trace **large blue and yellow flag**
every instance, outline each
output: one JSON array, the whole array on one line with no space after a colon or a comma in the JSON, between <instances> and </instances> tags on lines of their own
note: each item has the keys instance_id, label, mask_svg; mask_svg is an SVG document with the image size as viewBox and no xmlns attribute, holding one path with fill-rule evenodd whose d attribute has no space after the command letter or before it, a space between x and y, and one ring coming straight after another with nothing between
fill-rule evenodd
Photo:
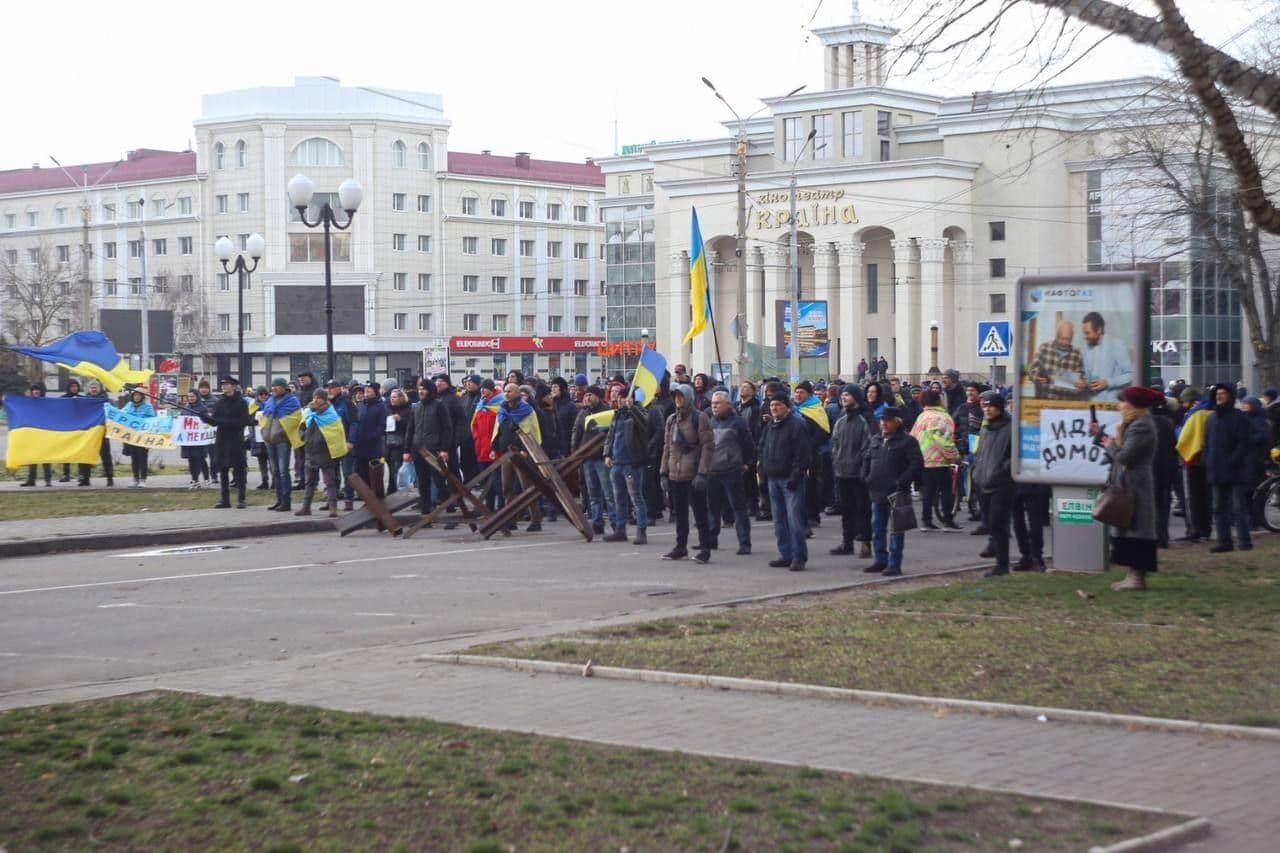
<instances>
[{"instance_id":1,"label":"large blue and yellow flag","mask_svg":"<svg viewBox=\"0 0 1280 853\"><path fill-rule=\"evenodd\" d=\"M15 352L58 365L76 374L97 379L111 392L118 392L127 384L141 384L150 380L152 370L131 370L127 360L121 357L110 340L101 331L79 331L67 335L44 347L15 346L10 348Z\"/></svg>"},{"instance_id":2,"label":"large blue and yellow flag","mask_svg":"<svg viewBox=\"0 0 1280 853\"><path fill-rule=\"evenodd\" d=\"M690 257L690 298L692 314L692 322L689 330L682 341L682 345L688 344L693 338L704 332L711 313L711 307L708 280L708 269L696 209L692 209Z\"/></svg>"},{"instance_id":3,"label":"large blue and yellow flag","mask_svg":"<svg viewBox=\"0 0 1280 853\"><path fill-rule=\"evenodd\" d=\"M340 417L332 405L322 411L318 412L308 407L303 412L303 423L309 427L312 423L316 424L325 439L331 460L336 460L346 455L347 451L347 445L345 429Z\"/></svg>"},{"instance_id":4,"label":"large blue and yellow flag","mask_svg":"<svg viewBox=\"0 0 1280 853\"><path fill-rule=\"evenodd\" d=\"M640 403L642 407L647 407L655 397L659 388L662 378L667 369L667 361L656 349L652 349L646 346L642 350L639 362L633 377L632 386L632 392L635 400Z\"/></svg>"},{"instance_id":5,"label":"large blue and yellow flag","mask_svg":"<svg viewBox=\"0 0 1280 853\"><path fill-rule=\"evenodd\" d=\"M43 463L72 463L95 464L99 461L105 430L104 404L101 399L89 397L53 398L10 395L5 399L9 428L5 465L12 470L25 465Z\"/></svg>"},{"instance_id":6,"label":"large blue and yellow flag","mask_svg":"<svg viewBox=\"0 0 1280 853\"><path fill-rule=\"evenodd\" d=\"M804 402L796 404L800 414L816 423L825 433L831 433L831 427L828 415L824 407L816 395L811 395Z\"/></svg>"}]
</instances>

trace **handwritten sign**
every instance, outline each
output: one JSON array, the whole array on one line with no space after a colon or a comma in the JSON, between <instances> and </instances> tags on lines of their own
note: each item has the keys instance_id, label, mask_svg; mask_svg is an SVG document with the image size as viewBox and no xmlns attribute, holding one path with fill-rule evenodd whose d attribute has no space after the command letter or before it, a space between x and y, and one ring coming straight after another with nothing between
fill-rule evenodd
<instances>
[{"instance_id":1,"label":"handwritten sign","mask_svg":"<svg viewBox=\"0 0 1280 853\"><path fill-rule=\"evenodd\" d=\"M149 448L172 448L172 418L165 416L141 417L109 405L104 405L106 420L106 437L131 445Z\"/></svg>"},{"instance_id":2,"label":"handwritten sign","mask_svg":"<svg viewBox=\"0 0 1280 853\"><path fill-rule=\"evenodd\" d=\"M1102 448L1095 444L1089 432L1090 415L1088 411L1077 408L1067 409L1044 408L1040 412L1040 419L1037 452L1042 472L1048 475L1104 483L1107 477L1109 462ZM1098 422L1113 436L1120 421L1120 412L1112 410L1097 410ZM1023 449L1028 447L1024 436Z\"/></svg>"},{"instance_id":3,"label":"handwritten sign","mask_svg":"<svg viewBox=\"0 0 1280 853\"><path fill-rule=\"evenodd\" d=\"M215 439L215 427L205 423L199 418L191 415L180 415L172 419L172 438L174 446L186 446L209 445L213 444Z\"/></svg>"}]
</instances>

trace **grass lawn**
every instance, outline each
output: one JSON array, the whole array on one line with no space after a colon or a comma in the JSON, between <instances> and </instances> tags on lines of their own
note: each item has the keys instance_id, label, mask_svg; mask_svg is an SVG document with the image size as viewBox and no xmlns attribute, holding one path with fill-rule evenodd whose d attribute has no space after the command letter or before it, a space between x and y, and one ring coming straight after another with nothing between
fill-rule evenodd
<instances>
[{"instance_id":1,"label":"grass lawn","mask_svg":"<svg viewBox=\"0 0 1280 853\"><path fill-rule=\"evenodd\" d=\"M1261 726L1280 725L1280 536L1259 536L1252 551L1210 556L1204 547L1161 551L1162 571L1152 576L1146 593L1114 593L1108 585L1120 575L1024 574L988 579L973 576L887 588L711 613L699 617L640 623L569 636L480 647L470 653L670 670L947 697L1031 704Z\"/></svg>"},{"instance_id":2,"label":"grass lawn","mask_svg":"<svg viewBox=\"0 0 1280 853\"><path fill-rule=\"evenodd\" d=\"M42 485L30 489L6 490L0 504L0 521L98 515L132 514L144 511L157 512L178 510L211 508L219 499L218 488L206 488L197 490L164 488L133 489L124 485L117 478L117 485L109 490L97 482L93 488L80 488L65 483L49 490ZM276 500L274 490L257 490L251 487L246 492L247 506L268 506ZM249 483L256 484L256 478L251 478ZM232 498L234 504L235 494L233 489Z\"/></svg>"},{"instance_id":3,"label":"grass lawn","mask_svg":"<svg viewBox=\"0 0 1280 853\"><path fill-rule=\"evenodd\" d=\"M0 713L0 843L11 849L244 849L284 850L417 849L483 851L525 850L916 849L1008 850L1015 837L1034 850L1078 850L1155 830L1176 821L1148 814L768 765L605 746L414 720L325 711L313 708L171 694L149 694Z\"/></svg>"}]
</instances>

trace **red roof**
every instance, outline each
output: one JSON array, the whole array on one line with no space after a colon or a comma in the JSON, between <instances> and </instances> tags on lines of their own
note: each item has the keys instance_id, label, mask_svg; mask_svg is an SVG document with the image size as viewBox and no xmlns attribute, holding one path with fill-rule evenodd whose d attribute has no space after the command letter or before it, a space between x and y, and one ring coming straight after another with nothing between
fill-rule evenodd
<instances>
[{"instance_id":1,"label":"red roof","mask_svg":"<svg viewBox=\"0 0 1280 853\"><path fill-rule=\"evenodd\" d=\"M91 187L106 175L103 184L125 183L196 175L196 153L189 151L177 152L143 148L129 152L128 157L117 165L112 162L87 164L87 183ZM73 189L72 182L56 165L34 168L0 171L0 194L17 193L59 189ZM78 188L84 179L86 165L78 164L64 166Z\"/></svg>"},{"instance_id":2,"label":"red roof","mask_svg":"<svg viewBox=\"0 0 1280 853\"><path fill-rule=\"evenodd\" d=\"M448 171L453 174L535 181L541 182L603 187L605 182L600 168L593 163L581 163L533 159L521 154L512 157L449 151L448 156Z\"/></svg>"}]
</instances>

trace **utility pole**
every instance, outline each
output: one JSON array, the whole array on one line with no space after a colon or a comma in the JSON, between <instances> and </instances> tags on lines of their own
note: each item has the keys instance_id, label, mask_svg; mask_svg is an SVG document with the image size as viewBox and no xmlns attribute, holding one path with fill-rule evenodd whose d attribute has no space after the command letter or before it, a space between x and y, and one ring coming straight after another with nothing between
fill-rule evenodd
<instances>
[{"instance_id":1,"label":"utility pole","mask_svg":"<svg viewBox=\"0 0 1280 853\"><path fill-rule=\"evenodd\" d=\"M149 309L147 255L148 249L146 231L146 195L144 190L139 200L141 227L141 285L140 289L141 303L141 336L140 340L141 352L141 369L145 370L149 369L150 356L149 347Z\"/></svg>"},{"instance_id":2,"label":"utility pole","mask_svg":"<svg viewBox=\"0 0 1280 853\"><path fill-rule=\"evenodd\" d=\"M815 128L808 135L796 158L790 173L789 190L790 250L789 254L790 276L790 353L789 366L790 382L793 387L800 379L801 363L800 359L799 318L800 279L799 272L799 252L796 213L797 187L796 168L804 157L805 151L814 141L816 134Z\"/></svg>"},{"instance_id":3,"label":"utility pole","mask_svg":"<svg viewBox=\"0 0 1280 853\"><path fill-rule=\"evenodd\" d=\"M88 173L89 169L87 164L81 166L82 180L78 183L54 156L50 155L50 159L63 173L68 179L72 187L80 188L82 194L80 207L82 218L82 232L81 255L82 263L80 284L82 297L81 315L82 329L87 330L95 328L93 312L93 289L89 269L89 263L92 255L90 240L90 214ZM117 167L124 161L119 159L97 179L93 186L97 186Z\"/></svg>"},{"instance_id":4,"label":"utility pole","mask_svg":"<svg viewBox=\"0 0 1280 853\"><path fill-rule=\"evenodd\" d=\"M737 136L737 244L736 248L737 266L736 320L735 324L738 343L737 361L739 378L744 379L748 376L747 303L747 280L746 259L747 243L746 176L747 162L746 158L747 140L745 126L740 125ZM754 369L749 375L756 376Z\"/></svg>"}]
</instances>

